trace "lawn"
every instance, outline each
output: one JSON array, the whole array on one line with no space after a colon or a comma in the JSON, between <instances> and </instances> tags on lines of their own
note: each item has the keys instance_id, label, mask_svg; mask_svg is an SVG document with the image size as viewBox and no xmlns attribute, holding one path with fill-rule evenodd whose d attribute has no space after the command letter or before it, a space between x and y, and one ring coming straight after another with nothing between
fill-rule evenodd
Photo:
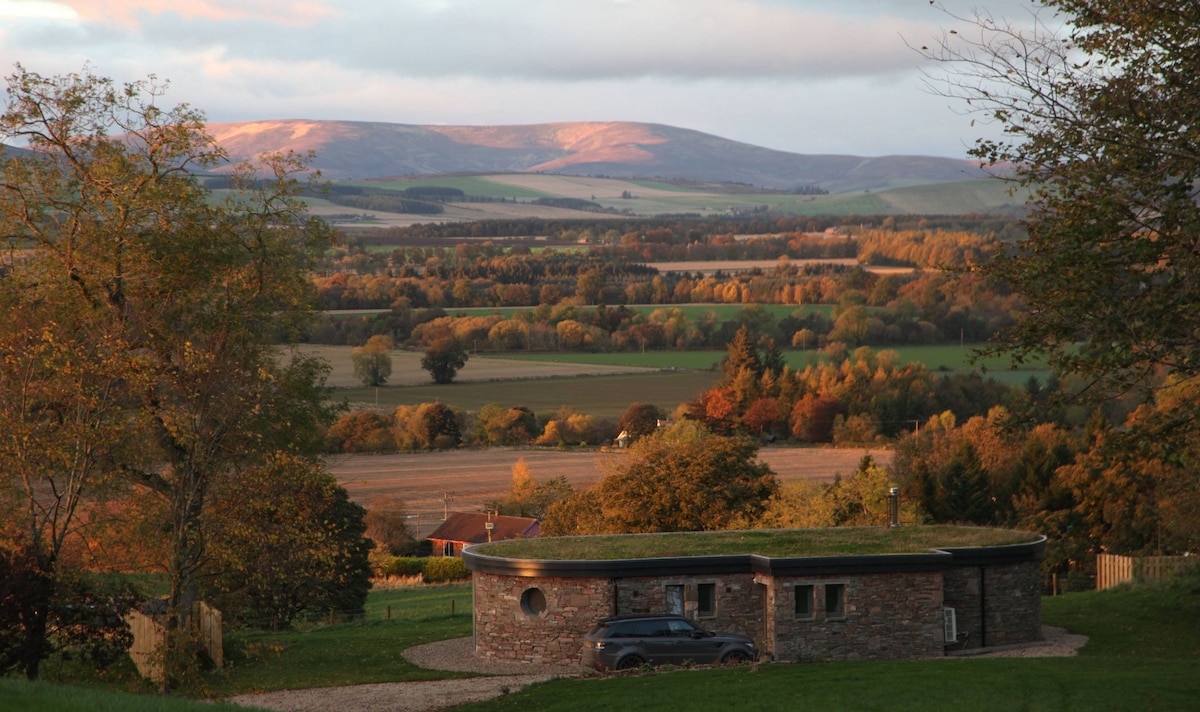
<instances>
[{"instance_id":1,"label":"lawn","mask_svg":"<svg viewBox=\"0 0 1200 712\"><path fill-rule=\"evenodd\" d=\"M402 657L401 652L410 646L471 635L471 588L467 583L388 590L372 591L368 600L367 614L363 620L346 624L322 625L288 632L240 631L226 637L226 658L231 662L227 671L213 675L209 682L210 690L219 697L246 692L397 681L462 677L461 673L430 671L415 666Z\"/></svg>"},{"instance_id":2,"label":"lawn","mask_svg":"<svg viewBox=\"0 0 1200 712\"><path fill-rule=\"evenodd\" d=\"M946 660L763 665L720 669L663 671L652 674L557 680L487 702L456 708L478 712L510 710L578 710L585 699L587 710L662 710L686 705L699 709L805 710L830 709L926 711L931 710L1192 710L1200 696L1200 623L1200 571L1186 581L1043 598L1043 621L1090 637L1077 658L961 658ZM423 641L470 635L469 587L443 586L372 593L366 621L277 634L241 634L230 637L231 647L262 649L254 655L238 654L240 670L227 672L213 689L224 693L388 680L428 679L455 675L415 669L399 658L397 651ZM235 708L151 695L125 695L107 691L0 679L0 709L38 712L86 710L189 712ZM449 601L456 600L456 615L449 615Z\"/></svg>"}]
</instances>

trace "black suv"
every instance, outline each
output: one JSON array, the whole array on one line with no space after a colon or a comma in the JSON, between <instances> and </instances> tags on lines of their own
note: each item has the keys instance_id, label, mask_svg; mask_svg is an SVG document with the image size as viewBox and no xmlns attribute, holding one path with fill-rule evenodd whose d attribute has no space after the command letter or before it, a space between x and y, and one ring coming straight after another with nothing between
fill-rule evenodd
<instances>
[{"instance_id":1,"label":"black suv","mask_svg":"<svg viewBox=\"0 0 1200 712\"><path fill-rule=\"evenodd\" d=\"M667 615L663 616L626 616L603 620L586 636L582 656L582 665L600 670L636 668L644 664L729 663L748 661L756 657L754 640L740 635L711 633L698 627L688 619L681 616Z\"/></svg>"}]
</instances>

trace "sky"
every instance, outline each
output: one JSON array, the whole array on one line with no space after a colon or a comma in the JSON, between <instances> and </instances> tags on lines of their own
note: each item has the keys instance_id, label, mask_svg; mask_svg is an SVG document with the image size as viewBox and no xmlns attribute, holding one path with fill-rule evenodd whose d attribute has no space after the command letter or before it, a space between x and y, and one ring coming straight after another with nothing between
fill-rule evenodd
<instances>
[{"instance_id":1,"label":"sky","mask_svg":"<svg viewBox=\"0 0 1200 712\"><path fill-rule=\"evenodd\" d=\"M16 63L43 76L76 72L84 68L123 83L153 75L170 82L166 103L186 103L203 111L210 122L280 119L326 119L448 125L528 124L570 121L637 121L673 125L769 148L806 154L927 155L963 158L978 137L997 135L999 128L971 120L964 106L929 89L921 70L937 72L911 47L929 44L957 24L929 0L0 0L0 73L10 76ZM1018 21L1029 18L1030 0L937 0L948 12L965 16L978 9Z\"/></svg>"}]
</instances>

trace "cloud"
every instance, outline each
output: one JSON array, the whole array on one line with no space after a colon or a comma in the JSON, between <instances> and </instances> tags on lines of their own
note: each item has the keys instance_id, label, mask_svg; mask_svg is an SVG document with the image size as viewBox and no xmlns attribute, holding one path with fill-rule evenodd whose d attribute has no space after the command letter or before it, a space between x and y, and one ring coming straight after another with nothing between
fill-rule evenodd
<instances>
[{"instance_id":1,"label":"cloud","mask_svg":"<svg viewBox=\"0 0 1200 712\"><path fill-rule=\"evenodd\" d=\"M57 0L62 4L70 7L83 19L90 22L108 23L112 22L131 27L136 26L147 17L172 13L186 20L203 19L222 21L256 18L289 25L310 23L333 12L322 0Z\"/></svg>"},{"instance_id":2,"label":"cloud","mask_svg":"<svg viewBox=\"0 0 1200 712\"><path fill-rule=\"evenodd\" d=\"M530 78L564 81L656 76L684 80L718 77L748 78L857 76L890 71L915 62L899 35L924 32L929 26L888 13L844 15L818 9L814 3L725 0L381 0L365 3L264 0L66 0L89 24L124 28L142 43L175 50L220 48L229 58L307 60L316 56L344 66L400 76Z\"/></svg>"},{"instance_id":3,"label":"cloud","mask_svg":"<svg viewBox=\"0 0 1200 712\"><path fill-rule=\"evenodd\" d=\"M204 108L213 121L264 118L332 118L443 124L532 123L569 120L641 120L688 127L770 147L809 151L962 154L957 118L943 100L924 94L915 69L922 59L906 45L930 41L948 18L921 0L597 0L60 0L0 0L0 5L47 11L0 21L0 67L18 62L42 74L78 71L85 62L118 81L136 80L152 73L173 82L169 98ZM1026 5L1029 0L987 0L989 5ZM970 13L975 0L954 0L962 14Z\"/></svg>"}]
</instances>

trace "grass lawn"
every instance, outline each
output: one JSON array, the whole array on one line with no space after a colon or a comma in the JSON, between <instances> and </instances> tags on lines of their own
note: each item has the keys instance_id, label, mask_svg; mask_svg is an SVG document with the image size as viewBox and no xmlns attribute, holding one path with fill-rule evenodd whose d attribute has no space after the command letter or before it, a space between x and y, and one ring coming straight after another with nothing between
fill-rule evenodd
<instances>
[{"instance_id":1,"label":"grass lawn","mask_svg":"<svg viewBox=\"0 0 1200 712\"><path fill-rule=\"evenodd\" d=\"M331 625L314 625L283 632L235 631L225 635L226 670L208 673L196 695L219 698L247 692L399 681L464 677L463 673L432 671L417 667L403 659L401 651L414 645L471 635L472 625L471 587L467 583L371 591L362 621ZM127 658L102 676L75 664L52 658L43 663L42 682L35 685L16 679L0 679L0 710L86 710L191 712L215 707L153 694L153 685L139 678ZM217 710L246 709L220 705Z\"/></svg>"},{"instance_id":2,"label":"grass lawn","mask_svg":"<svg viewBox=\"0 0 1200 712\"><path fill-rule=\"evenodd\" d=\"M247 692L398 681L463 677L462 673L424 670L406 661L401 654L405 647L470 635L472 627L471 588L467 583L446 585L374 591L370 595L364 620L346 624L324 625L289 632L240 631L226 637L226 656L230 663L226 672L212 675L208 685L218 697Z\"/></svg>"},{"instance_id":3,"label":"grass lawn","mask_svg":"<svg viewBox=\"0 0 1200 712\"><path fill-rule=\"evenodd\" d=\"M255 709L227 703L213 703L182 698L147 694L139 695L103 690L90 689L42 681L30 682L23 679L8 678L0 680L0 709L13 712L246 712Z\"/></svg>"},{"instance_id":4,"label":"grass lawn","mask_svg":"<svg viewBox=\"0 0 1200 712\"><path fill-rule=\"evenodd\" d=\"M686 705L696 709L808 710L1055 710L1193 710L1200 696L1200 572L1181 582L1043 598L1043 622L1090 636L1087 646L1074 658L962 658L942 660L763 665L721 669L663 671L651 674L556 680L487 702L456 708L476 712L510 710L664 710ZM399 649L428 640L469 635L469 586L442 586L372 593L364 622L276 634L240 634L232 637L232 647L256 646L266 651L236 659L241 670L231 670L212 690L223 693L392 680L424 679L455 675L416 670L398 658ZM5 679L0 680L0 710L174 712L244 709L179 699ZM449 616L449 600L464 602Z\"/></svg>"}]
</instances>

